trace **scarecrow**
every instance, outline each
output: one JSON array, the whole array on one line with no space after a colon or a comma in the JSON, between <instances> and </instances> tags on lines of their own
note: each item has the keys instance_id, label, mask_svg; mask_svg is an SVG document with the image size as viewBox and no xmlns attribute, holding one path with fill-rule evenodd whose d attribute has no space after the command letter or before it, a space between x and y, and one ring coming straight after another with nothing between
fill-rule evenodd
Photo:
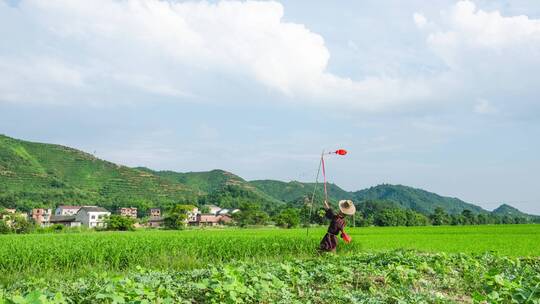
<instances>
[{"instance_id":1,"label":"scarecrow","mask_svg":"<svg viewBox=\"0 0 540 304\"><path fill-rule=\"evenodd\" d=\"M326 153L323 149L320 160L314 189L310 205L313 209L313 204L318 184L319 175L322 168L322 172L324 184L324 207L326 210L326 217L331 221L326 234L321 241L319 249L322 251L335 252L337 244L337 237L340 233L343 240L348 243L352 240L343 230L346 224L345 219L345 215L354 215L356 210L352 200L343 200L339 201L339 212L336 214L328 204L328 195L326 175L324 155L334 155L343 156L347 154L347 151L343 149L339 149L335 151ZM309 224L306 232L309 234ZM311 208L309 218L311 218Z\"/></svg>"},{"instance_id":2,"label":"scarecrow","mask_svg":"<svg viewBox=\"0 0 540 304\"><path fill-rule=\"evenodd\" d=\"M319 249L322 251L331 252L335 252L337 245L337 237L340 233L342 238L346 243L350 242L351 238L344 232L344 228L346 224L345 217L347 215L354 215L355 211L356 211L355 206L351 200L343 200L339 201L339 212L336 214L334 210L330 207L327 201L325 199L324 203L324 207L326 210L326 216L330 221L330 223L327 232L321 241Z\"/></svg>"}]
</instances>

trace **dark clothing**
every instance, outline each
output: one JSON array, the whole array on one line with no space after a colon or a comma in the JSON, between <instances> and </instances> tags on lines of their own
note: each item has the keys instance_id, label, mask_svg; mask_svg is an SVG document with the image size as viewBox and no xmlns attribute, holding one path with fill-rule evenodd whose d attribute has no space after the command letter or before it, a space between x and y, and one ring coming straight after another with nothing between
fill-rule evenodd
<instances>
[{"instance_id":1,"label":"dark clothing","mask_svg":"<svg viewBox=\"0 0 540 304\"><path fill-rule=\"evenodd\" d=\"M339 214L335 214L332 209L327 209L325 217L331 220L331 221L326 234L321 241L320 246L320 250L327 251L335 251L337 244L337 235L342 232L345 225L345 220L343 216Z\"/></svg>"}]
</instances>

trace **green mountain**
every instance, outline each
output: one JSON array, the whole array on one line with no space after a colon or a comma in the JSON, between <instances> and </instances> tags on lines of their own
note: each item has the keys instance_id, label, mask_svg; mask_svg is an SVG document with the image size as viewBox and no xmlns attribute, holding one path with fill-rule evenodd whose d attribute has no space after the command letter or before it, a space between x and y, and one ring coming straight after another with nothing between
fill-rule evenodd
<instances>
[{"instance_id":1,"label":"green mountain","mask_svg":"<svg viewBox=\"0 0 540 304\"><path fill-rule=\"evenodd\" d=\"M535 215L528 214L521 211L514 207L507 204L501 204L500 206L492 211L493 214L500 216L521 217L531 219L540 219L540 217Z\"/></svg>"},{"instance_id":2,"label":"green mountain","mask_svg":"<svg viewBox=\"0 0 540 304\"><path fill-rule=\"evenodd\" d=\"M215 170L204 172L191 172L183 173L171 171L154 171L150 169L142 167L136 168L145 171L168 180L175 183L179 183L185 185L202 193L209 193L222 188L228 185L239 185L253 188L244 180L240 177L229 172L221 170Z\"/></svg>"},{"instance_id":3,"label":"green mountain","mask_svg":"<svg viewBox=\"0 0 540 304\"><path fill-rule=\"evenodd\" d=\"M145 168L138 168L174 183L178 183L195 190L202 196L198 201L205 204L214 204L224 208L238 208L243 203L259 203L266 211L272 211L281 206L283 202L273 196L266 193L240 177L232 173L221 170L214 170L206 172L191 172L183 173L171 171L155 171Z\"/></svg>"},{"instance_id":4,"label":"green mountain","mask_svg":"<svg viewBox=\"0 0 540 304\"><path fill-rule=\"evenodd\" d=\"M158 205L165 205L180 201L189 201L196 200L198 196L197 191L180 183L175 183L147 172L122 166L99 159L90 154L64 146L29 142L15 139L0 135L0 206L15 207L22 209L45 206L53 207L59 204L94 204L113 209L119 206L136 206L144 209Z\"/></svg>"},{"instance_id":5,"label":"green mountain","mask_svg":"<svg viewBox=\"0 0 540 304\"><path fill-rule=\"evenodd\" d=\"M394 185L385 184L354 192L354 197L356 201L373 200L381 200L392 201L405 208L411 209L420 213L429 214L433 213L436 207L440 207L450 214L456 214L461 212L466 209L476 213L489 213L487 211L478 206L468 203L456 198L445 197L423 190L401 185Z\"/></svg>"},{"instance_id":6,"label":"green mountain","mask_svg":"<svg viewBox=\"0 0 540 304\"><path fill-rule=\"evenodd\" d=\"M311 198L313 194L315 186L315 183L304 183L296 181L286 182L274 180L255 180L250 182L250 183L265 193L278 199L285 202L290 202L303 200L306 197ZM353 199L353 194L342 189L336 185L328 182L327 188L329 199L330 201L335 202L342 199ZM323 194L322 184L320 182L317 189L316 197L321 198Z\"/></svg>"},{"instance_id":7,"label":"green mountain","mask_svg":"<svg viewBox=\"0 0 540 304\"><path fill-rule=\"evenodd\" d=\"M461 213L465 209L471 210L475 213L489 213L487 211L478 206L463 201L456 198L445 197L420 189L399 185L393 185L385 184L354 192L347 192L334 184L330 183L327 186L329 198L330 202L336 202L342 199L351 199L358 203L369 200L374 201L381 201L394 202L396 206L427 214L432 214L436 207L441 207L447 212L451 214ZM286 202L299 201L305 197L311 197L315 186L315 183L304 183L296 181L289 182L285 182L273 180L257 180L249 182L262 191L269 195ZM317 197L322 197L322 184L318 184Z\"/></svg>"},{"instance_id":8,"label":"green mountain","mask_svg":"<svg viewBox=\"0 0 540 304\"><path fill-rule=\"evenodd\" d=\"M289 202L297 203L312 195L315 184L295 181L289 182L270 180L257 180L249 182L234 174L221 170L182 173L170 171L156 171L146 168L130 168L99 159L90 154L64 146L23 141L0 135L0 207L13 207L26 210L36 207L54 207L61 204L90 204L97 205L113 210L122 206L137 206L142 213L150 207L160 207L167 208L177 203L204 204L215 204L225 208L237 208L245 204L256 204L261 206L263 210L272 213ZM467 209L477 213L489 213L480 207L455 198L444 197L427 191L400 185L381 185L354 192L347 192L333 183L327 184L330 201L334 203L342 199L351 199L358 203L368 200L379 200L392 202L399 206L427 214L433 213L436 207L441 207L449 213L455 214ZM508 205L503 205L492 212L498 215L528 215ZM320 203L322 196L322 184L318 184L316 199Z\"/></svg>"}]
</instances>

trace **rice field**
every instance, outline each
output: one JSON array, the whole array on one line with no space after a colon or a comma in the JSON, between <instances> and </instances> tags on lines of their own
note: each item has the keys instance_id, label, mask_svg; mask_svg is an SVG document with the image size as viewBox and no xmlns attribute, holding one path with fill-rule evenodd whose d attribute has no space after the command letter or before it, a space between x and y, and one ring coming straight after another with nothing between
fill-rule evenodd
<instances>
[{"instance_id":1,"label":"rice field","mask_svg":"<svg viewBox=\"0 0 540 304\"><path fill-rule=\"evenodd\" d=\"M72 273L85 272L89 269L96 271L123 271L142 266L152 269L172 269L177 270L197 268L210 263L221 263L235 260L254 261L290 258L304 258L316 256L318 243L325 232L324 228L309 229L303 229L217 229L174 231L98 232L18 235L0 235L0 272L3 277L20 277L36 275L36 269L41 273ZM338 247L338 254L345 255L363 252L376 252L400 249L412 249L427 252L468 253L482 253L490 251L501 255L515 257L540 256L540 225L495 225L489 226L391 227L350 228L347 230L354 240L349 245L341 242Z\"/></svg>"},{"instance_id":2,"label":"rice field","mask_svg":"<svg viewBox=\"0 0 540 304\"><path fill-rule=\"evenodd\" d=\"M523 303L540 304L540 225L498 225L494 226L378 227L346 229L353 239L349 245L339 241L337 254L319 254L316 249L325 232L323 228L303 229L213 229L176 231L94 232L18 235L0 235L0 303L315 303Z\"/></svg>"}]
</instances>

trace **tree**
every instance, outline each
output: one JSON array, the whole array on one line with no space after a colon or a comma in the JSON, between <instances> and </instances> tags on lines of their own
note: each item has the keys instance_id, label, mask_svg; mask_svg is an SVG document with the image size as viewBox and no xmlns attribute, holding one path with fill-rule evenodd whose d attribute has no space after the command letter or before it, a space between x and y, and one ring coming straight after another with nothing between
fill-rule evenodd
<instances>
[{"instance_id":1,"label":"tree","mask_svg":"<svg viewBox=\"0 0 540 304\"><path fill-rule=\"evenodd\" d=\"M240 227L244 227L248 225L264 225L268 222L269 218L268 214L265 212L260 210L260 205L252 203L242 203L240 206L240 212L233 214L233 218L237 223Z\"/></svg>"},{"instance_id":2,"label":"tree","mask_svg":"<svg viewBox=\"0 0 540 304\"><path fill-rule=\"evenodd\" d=\"M118 215L111 215L105 220L106 226L106 230L121 231L131 231L135 230L134 225L136 220L130 217L129 217Z\"/></svg>"},{"instance_id":3,"label":"tree","mask_svg":"<svg viewBox=\"0 0 540 304\"><path fill-rule=\"evenodd\" d=\"M449 217L442 207L436 207L435 211L434 212L431 216L431 220L433 225L447 225L449 222Z\"/></svg>"},{"instance_id":4,"label":"tree","mask_svg":"<svg viewBox=\"0 0 540 304\"><path fill-rule=\"evenodd\" d=\"M464 209L461 214L464 218L464 224L469 225L471 225L476 224L476 220L475 216L472 212L471 210L465 209Z\"/></svg>"},{"instance_id":5,"label":"tree","mask_svg":"<svg viewBox=\"0 0 540 304\"><path fill-rule=\"evenodd\" d=\"M210 209L208 205L205 205L200 207L200 211L202 214L206 214L210 213Z\"/></svg>"},{"instance_id":6,"label":"tree","mask_svg":"<svg viewBox=\"0 0 540 304\"><path fill-rule=\"evenodd\" d=\"M416 212L412 210L406 210L406 225L409 226L423 226L428 225L429 221L429 219L424 215L420 213Z\"/></svg>"},{"instance_id":7,"label":"tree","mask_svg":"<svg viewBox=\"0 0 540 304\"><path fill-rule=\"evenodd\" d=\"M508 215L504 215L502 218L502 223L505 224L513 224L514 222L514 221L512 217Z\"/></svg>"},{"instance_id":8,"label":"tree","mask_svg":"<svg viewBox=\"0 0 540 304\"><path fill-rule=\"evenodd\" d=\"M407 222L406 214L403 210L396 208L386 208L379 212L375 216L375 224L378 226L405 226Z\"/></svg>"},{"instance_id":9,"label":"tree","mask_svg":"<svg viewBox=\"0 0 540 304\"><path fill-rule=\"evenodd\" d=\"M293 208L287 208L283 210L275 217L276 226L277 225L284 228L290 228L298 226L300 222L300 213L299 209Z\"/></svg>"},{"instance_id":10,"label":"tree","mask_svg":"<svg viewBox=\"0 0 540 304\"><path fill-rule=\"evenodd\" d=\"M177 204L168 212L164 219L164 224L165 228L170 229L176 230L183 229L187 226L189 213L192 212L195 207L196 206L190 205Z\"/></svg>"},{"instance_id":11,"label":"tree","mask_svg":"<svg viewBox=\"0 0 540 304\"><path fill-rule=\"evenodd\" d=\"M478 214L477 219L478 224L488 224L488 220L489 220L487 216L484 214Z\"/></svg>"},{"instance_id":12,"label":"tree","mask_svg":"<svg viewBox=\"0 0 540 304\"><path fill-rule=\"evenodd\" d=\"M13 216L11 226L13 231L18 234L22 234L29 233L35 230L36 226L36 224L32 221L28 221L25 217L19 216Z\"/></svg>"},{"instance_id":13,"label":"tree","mask_svg":"<svg viewBox=\"0 0 540 304\"><path fill-rule=\"evenodd\" d=\"M12 230L11 228L5 220L0 220L0 234L7 234L12 232Z\"/></svg>"},{"instance_id":14,"label":"tree","mask_svg":"<svg viewBox=\"0 0 540 304\"><path fill-rule=\"evenodd\" d=\"M466 218L461 214L453 214L448 216L449 222L450 224L455 226L458 225L465 225L466 223Z\"/></svg>"}]
</instances>

